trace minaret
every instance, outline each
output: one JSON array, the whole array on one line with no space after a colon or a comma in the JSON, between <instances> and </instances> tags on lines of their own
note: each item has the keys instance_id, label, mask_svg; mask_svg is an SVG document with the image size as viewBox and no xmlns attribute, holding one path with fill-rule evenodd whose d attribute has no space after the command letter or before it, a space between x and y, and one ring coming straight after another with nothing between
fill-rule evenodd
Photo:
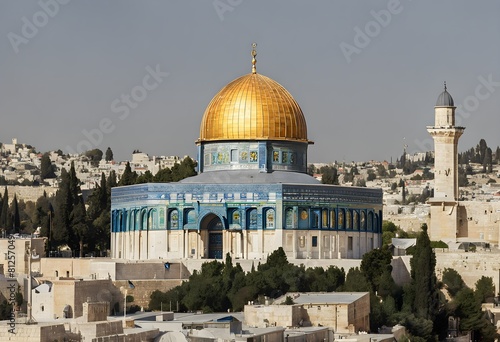
<instances>
[{"instance_id":1,"label":"minaret","mask_svg":"<svg viewBox=\"0 0 500 342\"><path fill-rule=\"evenodd\" d=\"M464 131L464 127L455 126L455 108L453 99L447 91L446 82L444 83L444 91L439 95L435 108L435 122L434 126L428 126L427 130L434 140L434 196L428 201L431 205L431 219L430 236L431 240L455 241L458 234L457 223L458 225L458 199L459 195L458 188L458 141Z\"/></svg>"}]
</instances>

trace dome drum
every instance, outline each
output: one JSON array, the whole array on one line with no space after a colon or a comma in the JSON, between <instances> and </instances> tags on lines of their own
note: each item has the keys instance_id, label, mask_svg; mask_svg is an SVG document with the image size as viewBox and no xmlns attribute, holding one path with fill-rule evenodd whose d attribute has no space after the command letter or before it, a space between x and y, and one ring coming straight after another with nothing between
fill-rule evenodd
<instances>
[{"instance_id":1,"label":"dome drum","mask_svg":"<svg viewBox=\"0 0 500 342\"><path fill-rule=\"evenodd\" d=\"M307 144L295 142L273 141L229 141L225 142L205 142L200 146L199 155L199 164L200 172L227 170L257 170L260 172L269 172L278 170L283 171L302 172L306 172L307 158Z\"/></svg>"}]
</instances>

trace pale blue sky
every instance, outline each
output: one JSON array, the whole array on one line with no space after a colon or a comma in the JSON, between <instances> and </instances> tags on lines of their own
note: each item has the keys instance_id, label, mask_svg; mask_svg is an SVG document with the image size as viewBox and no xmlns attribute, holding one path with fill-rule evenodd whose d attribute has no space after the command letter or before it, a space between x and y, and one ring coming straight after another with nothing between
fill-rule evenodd
<instances>
[{"instance_id":1,"label":"pale blue sky","mask_svg":"<svg viewBox=\"0 0 500 342\"><path fill-rule=\"evenodd\" d=\"M195 141L199 136L199 126L206 106L219 89L232 80L251 71L251 42L258 42L257 71L276 80L288 89L302 107L307 121L309 138L316 143L309 148L309 161L317 162L395 159L401 155L403 143L413 152L432 148L425 126L434 124L434 104L446 80L456 105L465 105L467 114L459 114L461 124L467 128L460 142L460 150L473 146L483 137L492 149L500 144L500 1L418 1L414 0L366 1L221 0L211 1L94 1L62 0L54 6L56 0L26 1L2 1L0 5L0 114L0 142L10 142L11 137L33 145L41 151L59 149L76 151L88 146L104 149L110 146L119 160L130 159L134 149L157 155L196 155ZM139 100L126 106L121 94L133 96ZM349 45L357 52L348 55L341 50ZM150 72L155 69L160 70L155 79ZM94 133L91 138L85 136L83 130Z\"/></svg>"}]
</instances>

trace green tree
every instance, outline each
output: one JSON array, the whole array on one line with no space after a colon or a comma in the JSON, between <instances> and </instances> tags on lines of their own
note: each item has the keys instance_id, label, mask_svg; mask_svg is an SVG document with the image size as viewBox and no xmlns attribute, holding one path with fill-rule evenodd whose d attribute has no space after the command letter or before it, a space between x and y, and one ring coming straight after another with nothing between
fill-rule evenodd
<instances>
[{"instance_id":1,"label":"green tree","mask_svg":"<svg viewBox=\"0 0 500 342\"><path fill-rule=\"evenodd\" d=\"M307 174L311 175L311 176L315 174L317 170L316 169L315 165L313 164L308 164L307 170Z\"/></svg>"},{"instance_id":2,"label":"green tree","mask_svg":"<svg viewBox=\"0 0 500 342\"><path fill-rule=\"evenodd\" d=\"M346 279L342 289L345 292L367 292L371 290L370 282L366 279L365 275L360 271L358 267L350 269L346 276Z\"/></svg>"},{"instance_id":3,"label":"green tree","mask_svg":"<svg viewBox=\"0 0 500 342\"><path fill-rule=\"evenodd\" d=\"M485 152L484 158L482 162L483 166L483 172L487 173L491 173L492 171L492 167L493 161L492 152L491 148L488 147Z\"/></svg>"},{"instance_id":4,"label":"green tree","mask_svg":"<svg viewBox=\"0 0 500 342\"><path fill-rule=\"evenodd\" d=\"M382 224L382 239L383 245L388 245L392 243L392 238L395 238L398 228L394 223L390 221L384 220Z\"/></svg>"},{"instance_id":5,"label":"green tree","mask_svg":"<svg viewBox=\"0 0 500 342\"><path fill-rule=\"evenodd\" d=\"M96 186L92 193L88 198L87 203L88 204L87 217L89 224L92 228L89 232L88 247L89 251L95 251L101 254L109 247L110 211L111 211L110 202L110 190L111 184L108 184L112 177L110 176L107 181L103 172L101 176L100 184Z\"/></svg>"},{"instance_id":6,"label":"green tree","mask_svg":"<svg viewBox=\"0 0 500 342\"><path fill-rule=\"evenodd\" d=\"M136 184L148 183L153 182L154 178L152 174L148 169L146 172L142 174L137 177Z\"/></svg>"},{"instance_id":7,"label":"green tree","mask_svg":"<svg viewBox=\"0 0 500 342\"><path fill-rule=\"evenodd\" d=\"M111 188L115 187L118 185L116 173L113 169L110 173L108 178L106 182L107 193L108 195L108 200L110 199L111 193Z\"/></svg>"},{"instance_id":8,"label":"green tree","mask_svg":"<svg viewBox=\"0 0 500 342\"><path fill-rule=\"evenodd\" d=\"M380 178L384 178L388 176L386 168L385 169L384 165L380 164L377 167L377 173Z\"/></svg>"},{"instance_id":9,"label":"green tree","mask_svg":"<svg viewBox=\"0 0 500 342\"><path fill-rule=\"evenodd\" d=\"M493 302L493 300L495 296L495 285L494 287L493 281L491 277L482 276L475 284L475 290L474 294L476 298L480 303Z\"/></svg>"},{"instance_id":10,"label":"green tree","mask_svg":"<svg viewBox=\"0 0 500 342\"><path fill-rule=\"evenodd\" d=\"M6 186L2 198L2 206L0 214L0 227L6 228L9 232L11 227L10 222L10 217L8 201L8 190Z\"/></svg>"},{"instance_id":11,"label":"green tree","mask_svg":"<svg viewBox=\"0 0 500 342\"><path fill-rule=\"evenodd\" d=\"M55 172L55 168L51 161L50 157L48 152L42 155L41 162L41 166L40 176L42 180L54 178L56 178Z\"/></svg>"},{"instance_id":12,"label":"green tree","mask_svg":"<svg viewBox=\"0 0 500 342\"><path fill-rule=\"evenodd\" d=\"M58 190L56 194L54 219L52 233L53 240L56 247L66 244L70 247L72 251L80 251L81 256L83 253L83 245L88 233L88 226L86 220L86 212L80 188L80 182L76 176L76 172L72 161L69 173L64 168L61 173L61 182Z\"/></svg>"},{"instance_id":13,"label":"green tree","mask_svg":"<svg viewBox=\"0 0 500 342\"><path fill-rule=\"evenodd\" d=\"M182 163L177 163L171 168L172 174L172 181L175 182L179 181L186 178L196 175L196 171L195 169L197 165L197 164L193 159L188 156L187 156L180 162Z\"/></svg>"},{"instance_id":14,"label":"green tree","mask_svg":"<svg viewBox=\"0 0 500 342\"><path fill-rule=\"evenodd\" d=\"M54 210L52 204L44 191L44 194L38 198L35 204L35 210L33 214L32 221L35 227L41 226L41 236L48 238L46 248L47 248L47 252L51 250L52 237L51 234L51 229L50 225L54 217Z\"/></svg>"},{"instance_id":15,"label":"green tree","mask_svg":"<svg viewBox=\"0 0 500 342\"><path fill-rule=\"evenodd\" d=\"M12 204L12 218L13 230L15 233L19 233L20 232L21 222L20 217L19 206L17 198L17 196L15 193L14 198Z\"/></svg>"},{"instance_id":16,"label":"green tree","mask_svg":"<svg viewBox=\"0 0 500 342\"><path fill-rule=\"evenodd\" d=\"M372 170L368 170L367 182L368 181L372 181L376 179L377 177L374 171ZM385 171L385 168L384 169Z\"/></svg>"},{"instance_id":17,"label":"green tree","mask_svg":"<svg viewBox=\"0 0 500 342\"><path fill-rule=\"evenodd\" d=\"M93 149L85 152L85 156L90 160L92 165L95 166L97 166L102 159L103 154L102 150L98 149Z\"/></svg>"},{"instance_id":18,"label":"green tree","mask_svg":"<svg viewBox=\"0 0 500 342\"><path fill-rule=\"evenodd\" d=\"M288 265L289 265L286 254L281 246L278 249L274 251L268 256L266 261L266 265L271 268L274 267L284 267Z\"/></svg>"},{"instance_id":19,"label":"green tree","mask_svg":"<svg viewBox=\"0 0 500 342\"><path fill-rule=\"evenodd\" d=\"M13 312L12 306L6 301L8 300L3 300L0 304L0 320L7 320L11 318L12 310Z\"/></svg>"},{"instance_id":20,"label":"green tree","mask_svg":"<svg viewBox=\"0 0 500 342\"><path fill-rule=\"evenodd\" d=\"M331 184L338 185L338 172L336 168L332 166L324 166L320 168L320 172L322 175L322 183L325 184Z\"/></svg>"},{"instance_id":21,"label":"green tree","mask_svg":"<svg viewBox=\"0 0 500 342\"><path fill-rule=\"evenodd\" d=\"M414 289L415 296L413 304L414 313L417 317L427 319L432 321L437 315L439 308L439 291L435 274L436 258L431 246L429 237L427 233L427 224L422 224L422 230L418 236L413 256L410 261L412 282Z\"/></svg>"},{"instance_id":22,"label":"green tree","mask_svg":"<svg viewBox=\"0 0 500 342\"><path fill-rule=\"evenodd\" d=\"M494 341L497 336L494 326L491 324L485 316L481 308L481 303L474 294L473 289L465 288L458 292L456 298L454 299L455 309L455 313L460 319L460 330L472 332L472 337L474 341L479 340Z\"/></svg>"},{"instance_id":23,"label":"green tree","mask_svg":"<svg viewBox=\"0 0 500 342\"><path fill-rule=\"evenodd\" d=\"M388 271L390 276L392 269L391 263L392 259L392 254L387 245L385 245L379 249L374 249L364 254L360 266L360 270L363 274L370 285L371 291L375 293L379 289L380 281L381 276L383 275L385 271Z\"/></svg>"},{"instance_id":24,"label":"green tree","mask_svg":"<svg viewBox=\"0 0 500 342\"><path fill-rule=\"evenodd\" d=\"M172 182L172 173L171 169L167 167L168 168L164 168L158 171L153 178L153 182L162 183L167 183Z\"/></svg>"},{"instance_id":25,"label":"green tree","mask_svg":"<svg viewBox=\"0 0 500 342\"><path fill-rule=\"evenodd\" d=\"M118 185L123 186L128 185L132 185L136 183L137 177L138 177L136 172L135 171L133 172L131 171L131 167L129 162L127 162L123 174L122 174L119 182Z\"/></svg>"},{"instance_id":26,"label":"green tree","mask_svg":"<svg viewBox=\"0 0 500 342\"><path fill-rule=\"evenodd\" d=\"M113 160L113 153L110 147L108 147L105 153L105 161L107 161L108 162Z\"/></svg>"},{"instance_id":27,"label":"green tree","mask_svg":"<svg viewBox=\"0 0 500 342\"><path fill-rule=\"evenodd\" d=\"M442 281L446 286L449 293L452 297L455 297L458 292L466 286L461 276L456 270L448 268L445 268L443 272Z\"/></svg>"}]
</instances>

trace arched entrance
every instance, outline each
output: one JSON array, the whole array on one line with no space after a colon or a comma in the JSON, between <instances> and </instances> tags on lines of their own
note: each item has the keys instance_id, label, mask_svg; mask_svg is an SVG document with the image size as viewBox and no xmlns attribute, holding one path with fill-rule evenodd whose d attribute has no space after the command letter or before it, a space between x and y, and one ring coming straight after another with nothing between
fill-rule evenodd
<instances>
[{"instance_id":1,"label":"arched entrance","mask_svg":"<svg viewBox=\"0 0 500 342\"><path fill-rule=\"evenodd\" d=\"M221 220L217 215L213 214L208 214L202 221L200 225L200 229L202 230L202 237L204 244L205 248L208 248L208 252L204 255L211 259L223 259L223 235L222 231L224 226Z\"/></svg>"}]
</instances>

